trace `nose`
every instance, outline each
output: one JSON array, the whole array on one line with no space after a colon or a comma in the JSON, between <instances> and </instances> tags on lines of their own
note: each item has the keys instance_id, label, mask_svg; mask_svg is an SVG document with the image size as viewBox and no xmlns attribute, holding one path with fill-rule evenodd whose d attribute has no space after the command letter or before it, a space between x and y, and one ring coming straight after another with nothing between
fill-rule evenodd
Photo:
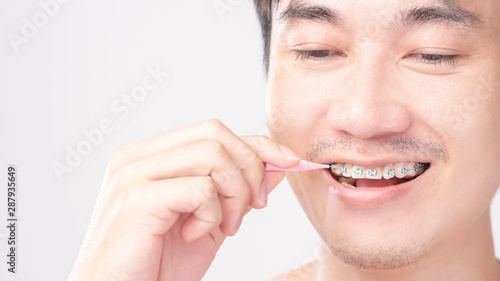
<instances>
[{"instance_id":1,"label":"nose","mask_svg":"<svg viewBox=\"0 0 500 281\"><path fill-rule=\"evenodd\" d=\"M406 100L403 93L398 92L398 84L391 75L391 66L382 64L374 60L366 60L351 66L351 70L345 79L344 86L340 85L336 87L337 91L331 94L334 96L328 109L328 122L331 128L347 133L356 138L361 139L368 139L397 134L406 131L410 125L410 117Z\"/></svg>"}]
</instances>

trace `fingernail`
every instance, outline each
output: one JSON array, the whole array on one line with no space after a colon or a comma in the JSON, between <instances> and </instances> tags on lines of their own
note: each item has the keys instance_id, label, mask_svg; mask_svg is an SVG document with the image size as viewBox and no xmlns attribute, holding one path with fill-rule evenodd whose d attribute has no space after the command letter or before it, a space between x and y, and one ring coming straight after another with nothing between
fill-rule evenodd
<instances>
[{"instance_id":1,"label":"fingernail","mask_svg":"<svg viewBox=\"0 0 500 281\"><path fill-rule=\"evenodd\" d=\"M244 216L242 216L237 223L234 229L233 234L234 235L237 233L242 223L243 217Z\"/></svg>"},{"instance_id":2,"label":"fingernail","mask_svg":"<svg viewBox=\"0 0 500 281\"><path fill-rule=\"evenodd\" d=\"M282 153L289 158L295 160L300 160L300 158L289 148L285 146L280 144L279 146Z\"/></svg>"},{"instance_id":3,"label":"fingernail","mask_svg":"<svg viewBox=\"0 0 500 281\"><path fill-rule=\"evenodd\" d=\"M267 192L267 188L265 184L265 182L263 182L261 186L260 194L260 198L259 201L262 207L266 207L267 205L267 196L268 196Z\"/></svg>"}]
</instances>

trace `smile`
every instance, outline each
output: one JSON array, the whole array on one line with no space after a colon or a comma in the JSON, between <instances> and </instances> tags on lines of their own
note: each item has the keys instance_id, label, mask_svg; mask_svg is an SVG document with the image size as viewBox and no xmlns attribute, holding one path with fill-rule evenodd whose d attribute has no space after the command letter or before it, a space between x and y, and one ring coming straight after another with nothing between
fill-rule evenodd
<instances>
[{"instance_id":1,"label":"smile","mask_svg":"<svg viewBox=\"0 0 500 281\"><path fill-rule=\"evenodd\" d=\"M361 166L344 163L336 163L331 165L331 173L335 180L346 187L355 188L377 188L389 186L393 186L410 181L418 177L429 168L430 164L413 162L414 163L403 163L391 164L380 167L366 168Z\"/></svg>"}]
</instances>

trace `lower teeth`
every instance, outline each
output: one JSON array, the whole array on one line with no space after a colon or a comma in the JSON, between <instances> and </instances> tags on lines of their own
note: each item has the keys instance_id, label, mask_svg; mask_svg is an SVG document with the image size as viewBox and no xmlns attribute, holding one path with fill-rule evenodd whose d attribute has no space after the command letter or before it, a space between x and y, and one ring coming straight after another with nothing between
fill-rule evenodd
<instances>
[{"instance_id":1,"label":"lower teeth","mask_svg":"<svg viewBox=\"0 0 500 281\"><path fill-rule=\"evenodd\" d=\"M341 184L347 187L356 188L356 187L352 185L345 182L341 182Z\"/></svg>"},{"instance_id":2,"label":"lower teeth","mask_svg":"<svg viewBox=\"0 0 500 281\"><path fill-rule=\"evenodd\" d=\"M353 188L356 188L356 179L348 177L339 177L338 180L342 185Z\"/></svg>"},{"instance_id":3,"label":"lower teeth","mask_svg":"<svg viewBox=\"0 0 500 281\"><path fill-rule=\"evenodd\" d=\"M400 180L396 183L392 182L393 183L387 183L387 185L380 185L376 184L373 186L358 186L357 181L356 179L351 178L339 177L337 180L338 182L344 186L352 188L364 188L368 187L377 188L386 186L391 185L395 185L400 184L411 180L413 179L397 179Z\"/></svg>"}]
</instances>

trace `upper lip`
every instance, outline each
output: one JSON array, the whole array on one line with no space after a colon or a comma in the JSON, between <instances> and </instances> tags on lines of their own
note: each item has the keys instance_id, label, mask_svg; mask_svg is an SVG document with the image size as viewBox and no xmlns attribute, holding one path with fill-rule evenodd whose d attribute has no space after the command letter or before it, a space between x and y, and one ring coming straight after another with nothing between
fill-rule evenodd
<instances>
[{"instance_id":1,"label":"upper lip","mask_svg":"<svg viewBox=\"0 0 500 281\"><path fill-rule=\"evenodd\" d=\"M408 156L396 156L380 158L366 157L357 157L355 158L346 156L336 155L321 160L319 163L326 164L332 164L339 163L350 164L360 166L366 168L372 168L383 167L387 165L393 164L404 163L431 163L431 161L422 157L414 156L416 155Z\"/></svg>"}]
</instances>

